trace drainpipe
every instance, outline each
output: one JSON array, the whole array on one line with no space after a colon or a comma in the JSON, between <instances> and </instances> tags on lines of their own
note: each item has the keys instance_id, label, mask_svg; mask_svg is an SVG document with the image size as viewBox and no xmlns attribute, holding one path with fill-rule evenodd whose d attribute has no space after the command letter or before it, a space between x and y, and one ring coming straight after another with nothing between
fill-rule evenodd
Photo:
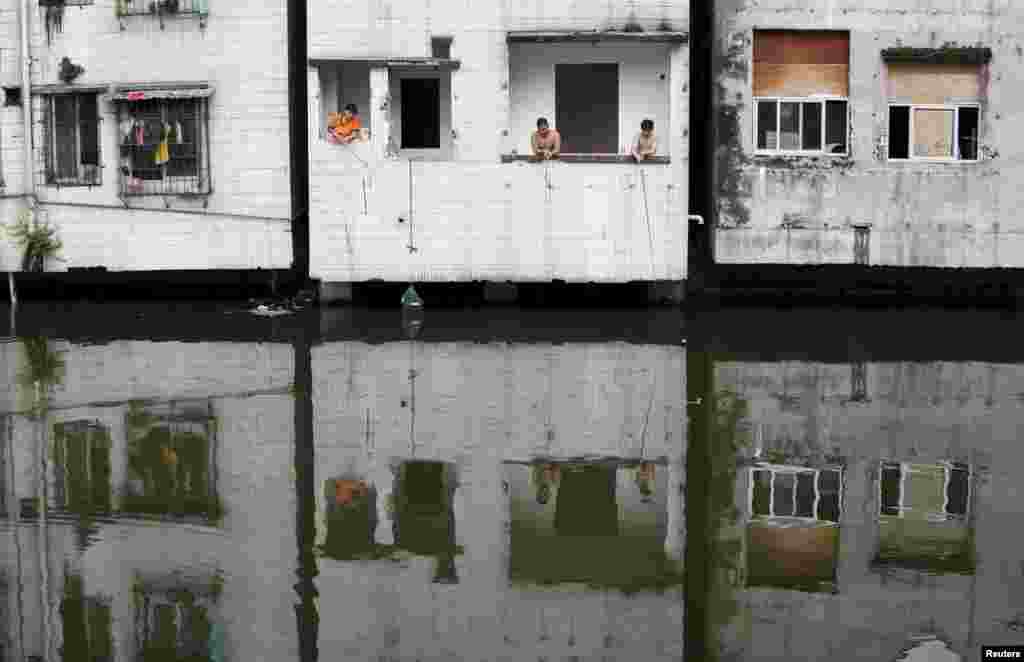
<instances>
[{"instance_id":1,"label":"drainpipe","mask_svg":"<svg viewBox=\"0 0 1024 662\"><path fill-rule=\"evenodd\" d=\"M689 211L688 240L688 290L697 294L704 289L708 272L713 266L713 228L715 224L713 212L715 173L714 155L713 62L715 2L691 1L689 15L691 40L690 45L689 162L688 185ZM701 217L703 222L694 223L694 216Z\"/></svg>"},{"instance_id":2,"label":"drainpipe","mask_svg":"<svg viewBox=\"0 0 1024 662\"><path fill-rule=\"evenodd\" d=\"M34 168L34 162L32 148L32 112L30 34L29 24L31 0L20 0L19 13L22 86L22 98L24 145L24 162L25 172L24 193L28 197L30 206L34 206L35 197L33 172Z\"/></svg>"}]
</instances>

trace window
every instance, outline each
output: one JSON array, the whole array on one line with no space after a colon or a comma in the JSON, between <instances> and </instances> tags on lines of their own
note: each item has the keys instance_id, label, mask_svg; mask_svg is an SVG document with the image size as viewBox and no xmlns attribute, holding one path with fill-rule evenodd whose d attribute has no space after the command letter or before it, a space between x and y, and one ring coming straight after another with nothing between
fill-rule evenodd
<instances>
[{"instance_id":1,"label":"window","mask_svg":"<svg viewBox=\"0 0 1024 662\"><path fill-rule=\"evenodd\" d=\"M848 150L848 87L849 35L845 32L823 31L754 31L754 84L756 149L760 152L789 153L846 154Z\"/></svg>"},{"instance_id":2,"label":"window","mask_svg":"<svg viewBox=\"0 0 1024 662\"><path fill-rule=\"evenodd\" d=\"M437 149L441 147L441 113L440 96L441 78L402 78L400 82L401 96L401 149Z\"/></svg>"},{"instance_id":3,"label":"window","mask_svg":"<svg viewBox=\"0 0 1024 662\"><path fill-rule=\"evenodd\" d=\"M4 97L4 107L20 107L22 103L21 87L3 87Z\"/></svg>"},{"instance_id":4,"label":"window","mask_svg":"<svg viewBox=\"0 0 1024 662\"><path fill-rule=\"evenodd\" d=\"M42 97L43 115L44 184L51 186L92 186L101 184L101 173L98 106L96 94L54 94Z\"/></svg>"},{"instance_id":5,"label":"window","mask_svg":"<svg viewBox=\"0 0 1024 662\"><path fill-rule=\"evenodd\" d=\"M894 160L973 161L978 159L979 149L980 108L984 92L984 73L981 64L901 62L887 62L886 80L889 109L889 141L888 158Z\"/></svg>"},{"instance_id":6,"label":"window","mask_svg":"<svg viewBox=\"0 0 1024 662\"><path fill-rule=\"evenodd\" d=\"M838 469L826 469L820 470L783 467L753 469L750 498L751 512L754 516L769 517L792 517L838 523L840 510L839 496L840 492L840 473Z\"/></svg>"},{"instance_id":7,"label":"window","mask_svg":"<svg viewBox=\"0 0 1024 662\"><path fill-rule=\"evenodd\" d=\"M978 136L980 109L976 106L915 106L893 105L889 109L889 159L959 160L972 161L978 159Z\"/></svg>"},{"instance_id":8,"label":"window","mask_svg":"<svg viewBox=\"0 0 1024 662\"><path fill-rule=\"evenodd\" d=\"M561 136L561 153L613 154L618 152L617 140L619 133L619 69L616 63L596 64L556 64L555 69L555 125Z\"/></svg>"},{"instance_id":9,"label":"window","mask_svg":"<svg viewBox=\"0 0 1024 662\"><path fill-rule=\"evenodd\" d=\"M128 92L128 103L121 105L118 123L120 150L121 193L126 196L143 195L201 195L210 193L210 185L206 139L206 100L202 98L145 98L147 93L140 93L144 98L132 98Z\"/></svg>"},{"instance_id":10,"label":"window","mask_svg":"<svg viewBox=\"0 0 1024 662\"><path fill-rule=\"evenodd\" d=\"M450 59L451 55L451 45L453 40L452 37L433 37L431 40L431 50L433 58L444 59Z\"/></svg>"}]
</instances>

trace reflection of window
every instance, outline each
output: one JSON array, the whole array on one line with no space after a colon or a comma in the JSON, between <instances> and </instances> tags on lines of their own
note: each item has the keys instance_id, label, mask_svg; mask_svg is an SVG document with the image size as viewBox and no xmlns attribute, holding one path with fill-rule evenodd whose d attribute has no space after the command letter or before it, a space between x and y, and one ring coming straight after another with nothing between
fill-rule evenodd
<instances>
[{"instance_id":1,"label":"reflection of window","mask_svg":"<svg viewBox=\"0 0 1024 662\"><path fill-rule=\"evenodd\" d=\"M899 517L937 515L944 515L952 517L967 517L970 489L969 485L970 471L966 464L947 464L929 465L887 462L882 464L881 477L880 514Z\"/></svg>"},{"instance_id":2,"label":"reflection of window","mask_svg":"<svg viewBox=\"0 0 1024 662\"><path fill-rule=\"evenodd\" d=\"M122 510L130 512L159 515L200 516L213 521L220 517L221 508L217 491L215 422L207 404L188 408L173 405L161 408L133 408L128 415L128 480L122 500Z\"/></svg>"},{"instance_id":3,"label":"reflection of window","mask_svg":"<svg viewBox=\"0 0 1024 662\"><path fill-rule=\"evenodd\" d=\"M411 552L423 554L434 554L453 550L455 543L453 500L456 487L453 466L447 463L430 461L408 461L401 464L395 491L394 539L396 545Z\"/></svg>"},{"instance_id":4,"label":"reflection of window","mask_svg":"<svg viewBox=\"0 0 1024 662\"><path fill-rule=\"evenodd\" d=\"M751 511L755 516L774 517L793 517L835 522L839 521L840 507L839 496L841 484L839 469L809 469L790 467L752 469L752 484L750 497Z\"/></svg>"},{"instance_id":5,"label":"reflection of window","mask_svg":"<svg viewBox=\"0 0 1024 662\"><path fill-rule=\"evenodd\" d=\"M93 421L74 421L56 424L54 428L54 439L55 505L79 514L102 513L111 511L111 445L109 433L104 427Z\"/></svg>"},{"instance_id":6,"label":"reflection of window","mask_svg":"<svg viewBox=\"0 0 1024 662\"><path fill-rule=\"evenodd\" d=\"M107 662L113 660L111 617L111 608L108 603L94 597L85 597L82 577L69 573L65 575L64 593L60 606L63 639L60 652L62 660L89 660L93 662Z\"/></svg>"},{"instance_id":7,"label":"reflection of window","mask_svg":"<svg viewBox=\"0 0 1024 662\"><path fill-rule=\"evenodd\" d=\"M970 467L955 463L921 464L883 462L881 466L879 492L879 548L873 564L883 566L890 565L941 573L971 574L974 568L973 546L968 518L970 503Z\"/></svg>"},{"instance_id":8,"label":"reflection of window","mask_svg":"<svg viewBox=\"0 0 1024 662\"><path fill-rule=\"evenodd\" d=\"M373 552L375 548L374 535L377 523L376 491L362 480L340 478L326 481L326 491L325 495L327 524L326 538L324 544L324 552L328 557L340 560L351 560Z\"/></svg>"},{"instance_id":9,"label":"reflection of window","mask_svg":"<svg viewBox=\"0 0 1024 662\"><path fill-rule=\"evenodd\" d=\"M66 186L97 185L101 183L98 98L96 93L84 94L55 94L43 97L43 115L45 172L44 185Z\"/></svg>"},{"instance_id":10,"label":"reflection of window","mask_svg":"<svg viewBox=\"0 0 1024 662\"><path fill-rule=\"evenodd\" d=\"M193 660L197 662L218 658L220 644L210 617L213 607L211 598L188 589L157 591L142 589L136 613L136 633L138 649L144 662L170 660Z\"/></svg>"},{"instance_id":11,"label":"reflection of window","mask_svg":"<svg viewBox=\"0 0 1024 662\"><path fill-rule=\"evenodd\" d=\"M847 153L847 109L849 61L849 33L834 31L793 31L759 30L754 33L754 75L753 94L756 106L755 121L756 150L763 152L791 152L841 154Z\"/></svg>"}]
</instances>

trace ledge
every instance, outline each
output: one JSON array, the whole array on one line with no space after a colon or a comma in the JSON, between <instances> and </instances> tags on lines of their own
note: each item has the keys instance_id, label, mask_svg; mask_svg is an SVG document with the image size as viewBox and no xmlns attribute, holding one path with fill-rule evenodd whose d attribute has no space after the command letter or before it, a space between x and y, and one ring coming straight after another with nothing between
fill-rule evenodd
<instances>
[{"instance_id":1,"label":"ledge","mask_svg":"<svg viewBox=\"0 0 1024 662\"><path fill-rule=\"evenodd\" d=\"M104 94L108 92L110 88L110 84L75 85L73 84L48 84L44 85L33 85L30 92L34 95L50 95L63 94L86 93L93 93Z\"/></svg>"},{"instance_id":2,"label":"ledge","mask_svg":"<svg viewBox=\"0 0 1024 662\"><path fill-rule=\"evenodd\" d=\"M884 62L891 63L951 64L977 65L990 63L992 55L991 48L972 47L920 48L898 47L881 50L881 55Z\"/></svg>"},{"instance_id":3,"label":"ledge","mask_svg":"<svg viewBox=\"0 0 1024 662\"><path fill-rule=\"evenodd\" d=\"M310 66L317 67L338 63L350 63L363 64L373 67L388 67L395 68L400 67L445 70L458 70L461 64L460 60L444 58L410 57L395 57L391 58L383 57L373 58L326 55L319 55L308 58Z\"/></svg>"},{"instance_id":4,"label":"ledge","mask_svg":"<svg viewBox=\"0 0 1024 662\"><path fill-rule=\"evenodd\" d=\"M612 163L637 164L630 155L622 154L579 154L563 153L557 161L568 163ZM530 156L521 154L501 154L501 163L524 162L530 162ZM643 162L644 165L665 165L670 164L670 156L656 156Z\"/></svg>"},{"instance_id":5,"label":"ledge","mask_svg":"<svg viewBox=\"0 0 1024 662\"><path fill-rule=\"evenodd\" d=\"M512 43L564 42L592 42L603 41L636 42L656 42L685 43L689 41L689 33L662 31L650 32L642 31L514 31L507 34L507 42Z\"/></svg>"}]
</instances>

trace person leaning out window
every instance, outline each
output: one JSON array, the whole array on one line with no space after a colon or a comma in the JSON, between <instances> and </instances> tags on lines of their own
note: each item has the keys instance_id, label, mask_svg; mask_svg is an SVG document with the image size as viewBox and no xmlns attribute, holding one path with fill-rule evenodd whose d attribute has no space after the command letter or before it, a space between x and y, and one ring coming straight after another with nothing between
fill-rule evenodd
<instances>
[{"instance_id":1,"label":"person leaning out window","mask_svg":"<svg viewBox=\"0 0 1024 662\"><path fill-rule=\"evenodd\" d=\"M641 129L634 139L631 146L630 153L633 159L638 162L651 159L656 156L657 146L657 142L654 130L654 122L650 119L644 119L641 123Z\"/></svg>"}]
</instances>

